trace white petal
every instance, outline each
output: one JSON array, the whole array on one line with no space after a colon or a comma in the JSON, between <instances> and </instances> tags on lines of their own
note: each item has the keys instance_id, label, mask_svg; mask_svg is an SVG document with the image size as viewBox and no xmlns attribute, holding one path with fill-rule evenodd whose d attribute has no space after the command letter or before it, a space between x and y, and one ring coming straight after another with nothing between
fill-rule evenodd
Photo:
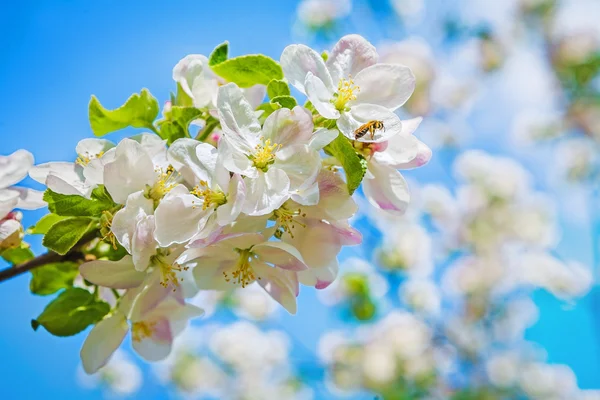
<instances>
[{"instance_id":1,"label":"white petal","mask_svg":"<svg viewBox=\"0 0 600 400\"><path fill-rule=\"evenodd\" d=\"M154 219L154 215L149 215L140 218L133 235L131 243L131 252L136 270L143 271L149 267L150 259L156 252L157 243L154 238L155 224Z\"/></svg>"},{"instance_id":2,"label":"white petal","mask_svg":"<svg viewBox=\"0 0 600 400\"><path fill-rule=\"evenodd\" d=\"M19 192L19 197L18 202L15 208L23 209L28 210L33 210L41 208L47 205L43 198L43 192L31 189L18 187L12 187L11 189Z\"/></svg>"},{"instance_id":3,"label":"white petal","mask_svg":"<svg viewBox=\"0 0 600 400\"><path fill-rule=\"evenodd\" d=\"M319 129L315 131L308 144L310 148L314 150L319 151L336 139L339 133L336 129L319 128Z\"/></svg>"},{"instance_id":4,"label":"white petal","mask_svg":"<svg viewBox=\"0 0 600 400\"><path fill-rule=\"evenodd\" d=\"M246 189L244 181L239 174L234 174L229 182L227 194L227 203L221 206L217 210L217 223L222 226L228 225L237 219L241 212L245 202Z\"/></svg>"},{"instance_id":5,"label":"white petal","mask_svg":"<svg viewBox=\"0 0 600 400\"><path fill-rule=\"evenodd\" d=\"M219 154L219 159L225 169L231 172L250 177L256 177L258 173L257 169L254 167L252 162L248 157L248 153L244 153L234 146L227 137L223 137L219 142L218 148Z\"/></svg>"},{"instance_id":6,"label":"white petal","mask_svg":"<svg viewBox=\"0 0 600 400\"><path fill-rule=\"evenodd\" d=\"M273 144L277 144L283 147L283 148L297 144L307 144L311 137L313 132L313 123L312 116L308 110L300 106L296 106L291 110L286 108L282 108L275 111L266 118L263 128L263 138L270 141Z\"/></svg>"},{"instance_id":7,"label":"white petal","mask_svg":"<svg viewBox=\"0 0 600 400\"><path fill-rule=\"evenodd\" d=\"M218 113L224 135L228 138L233 145L244 151L251 152L259 142L259 138L261 131L261 125L256 117L253 109L246 99L238 86L233 83L228 84L220 87L217 101Z\"/></svg>"},{"instance_id":8,"label":"white petal","mask_svg":"<svg viewBox=\"0 0 600 400\"><path fill-rule=\"evenodd\" d=\"M337 122L337 126L344 135L350 139L370 143L376 143L385 141L402 132L402 123L398 116L387 108L381 106L368 104L362 104L351 107L350 112L343 113ZM355 138L355 132L358 128L367 123L374 121L383 121L384 129L375 130L373 137L368 133L358 139Z\"/></svg>"},{"instance_id":9,"label":"white petal","mask_svg":"<svg viewBox=\"0 0 600 400\"><path fill-rule=\"evenodd\" d=\"M126 203L126 206L120 210L114 215L111 227L111 230L120 244L131 254L131 242L135 228L140 218L153 213L153 202L145 197L143 192L140 191L129 196Z\"/></svg>"},{"instance_id":10,"label":"white petal","mask_svg":"<svg viewBox=\"0 0 600 400\"><path fill-rule=\"evenodd\" d=\"M242 89L243 94L248 101L251 106L255 109L262 103L265 98L267 91L265 85L257 84L248 88Z\"/></svg>"},{"instance_id":11,"label":"white petal","mask_svg":"<svg viewBox=\"0 0 600 400\"><path fill-rule=\"evenodd\" d=\"M271 267L261 262L256 261L252 263L254 271L261 279L258 280L259 285L275 300L279 303L292 315L296 313L297 309L297 305L296 298L299 292L297 273L293 272Z\"/></svg>"},{"instance_id":12,"label":"white petal","mask_svg":"<svg viewBox=\"0 0 600 400\"><path fill-rule=\"evenodd\" d=\"M29 169L33 166L34 158L32 154L25 150L18 150L7 156L0 156L0 189L6 188L19 182L26 177Z\"/></svg>"},{"instance_id":13,"label":"white petal","mask_svg":"<svg viewBox=\"0 0 600 400\"><path fill-rule=\"evenodd\" d=\"M329 265L319 268L311 268L304 271L299 271L298 276L300 283L306 286L312 286L319 290L327 288L336 278L338 273L339 267L337 260L333 260Z\"/></svg>"},{"instance_id":14,"label":"white petal","mask_svg":"<svg viewBox=\"0 0 600 400\"><path fill-rule=\"evenodd\" d=\"M107 363L110 357L116 350L122 342L129 329L125 316L120 313L116 313L98 322L90 332L83 345L80 353L82 364L85 371L89 374L96 372Z\"/></svg>"},{"instance_id":15,"label":"white petal","mask_svg":"<svg viewBox=\"0 0 600 400\"><path fill-rule=\"evenodd\" d=\"M307 46L300 44L287 46L284 50L281 56L280 62L285 76L292 86L296 87L300 92L305 93L305 89L304 85L306 77L309 72L320 79L331 92L334 88L332 79L322 58L317 52Z\"/></svg>"},{"instance_id":16,"label":"white petal","mask_svg":"<svg viewBox=\"0 0 600 400\"><path fill-rule=\"evenodd\" d=\"M253 179L249 178L245 179L247 189L246 198L246 202L243 212L252 216L265 215L280 207L289 197L290 180L287 175L283 170L276 168L271 168L265 173L259 173L258 177Z\"/></svg>"},{"instance_id":17,"label":"white petal","mask_svg":"<svg viewBox=\"0 0 600 400\"><path fill-rule=\"evenodd\" d=\"M393 166L398 169L410 169L420 167L428 163L432 156L432 152L430 148L419 140L415 139L417 143L417 153L413 159L405 163L397 163Z\"/></svg>"},{"instance_id":18,"label":"white petal","mask_svg":"<svg viewBox=\"0 0 600 400\"><path fill-rule=\"evenodd\" d=\"M327 63L327 67L331 74L334 84L338 83L340 79L347 78L351 76L355 78L360 71L378 62L378 55L374 46L361 36L356 34L352 34L343 37L337 42L329 56Z\"/></svg>"},{"instance_id":19,"label":"white petal","mask_svg":"<svg viewBox=\"0 0 600 400\"><path fill-rule=\"evenodd\" d=\"M294 191L291 195L291 199L297 203L307 206L313 206L318 204L320 196L319 185L317 181L315 181L310 185L306 185Z\"/></svg>"},{"instance_id":20,"label":"white petal","mask_svg":"<svg viewBox=\"0 0 600 400\"><path fill-rule=\"evenodd\" d=\"M290 190L302 189L308 187L314 183L321 167L321 159L318 153L310 148L306 145L296 145L279 150L276 154L276 160L272 167L283 170L288 176L290 183Z\"/></svg>"},{"instance_id":21,"label":"white petal","mask_svg":"<svg viewBox=\"0 0 600 400\"><path fill-rule=\"evenodd\" d=\"M252 252L258 256L263 262L271 264L283 269L293 271L300 271L308 268L305 264L299 251L290 244L282 242L266 242L252 247Z\"/></svg>"},{"instance_id":22,"label":"white petal","mask_svg":"<svg viewBox=\"0 0 600 400\"><path fill-rule=\"evenodd\" d=\"M286 242L292 244L301 254L306 265L312 268L321 268L330 265L336 258L342 247L342 239L333 225L319 220L307 219L301 221L307 226L303 227L297 227L293 232L295 237L291 238L288 234L284 236Z\"/></svg>"},{"instance_id":23,"label":"white petal","mask_svg":"<svg viewBox=\"0 0 600 400\"><path fill-rule=\"evenodd\" d=\"M76 195L85 197L89 199L93 187L85 183L83 180L79 181L68 181L62 178L51 174L47 176L45 184L48 188L57 193L68 195Z\"/></svg>"},{"instance_id":24,"label":"white petal","mask_svg":"<svg viewBox=\"0 0 600 400\"><path fill-rule=\"evenodd\" d=\"M319 113L324 117L328 119L335 119L339 118L340 114L331 101L333 98L335 93L334 89L328 88L321 79L309 72L306 78L305 83L306 93L308 98Z\"/></svg>"},{"instance_id":25,"label":"white petal","mask_svg":"<svg viewBox=\"0 0 600 400\"><path fill-rule=\"evenodd\" d=\"M172 343L173 339L170 326L168 319L165 317L156 320L148 321L144 321L141 323L146 323L150 330L150 336L141 335L138 340L136 340L135 331L135 325L132 329L132 337L133 335L132 346L136 352L147 361L160 361L167 357L171 351Z\"/></svg>"},{"instance_id":26,"label":"white petal","mask_svg":"<svg viewBox=\"0 0 600 400\"><path fill-rule=\"evenodd\" d=\"M127 255L118 261L98 260L88 262L81 265L79 270L84 279L97 285L117 289L127 289L139 286L143 281L147 274L146 273L135 270L131 256Z\"/></svg>"},{"instance_id":27,"label":"white petal","mask_svg":"<svg viewBox=\"0 0 600 400\"><path fill-rule=\"evenodd\" d=\"M168 151L168 158L182 176L186 182L193 186L197 184L201 180L209 182L217 157L217 149L209 144L198 142L197 140L186 138L182 138L173 142Z\"/></svg>"},{"instance_id":28,"label":"white petal","mask_svg":"<svg viewBox=\"0 0 600 400\"><path fill-rule=\"evenodd\" d=\"M116 147L114 143L108 140L104 139L91 138L87 138L78 142L76 149L77 154L82 157L95 158L111 149L111 148Z\"/></svg>"},{"instance_id":29,"label":"white petal","mask_svg":"<svg viewBox=\"0 0 600 400\"><path fill-rule=\"evenodd\" d=\"M21 241L21 224L18 220L12 219L0 221L0 249L4 249L14 247L19 245Z\"/></svg>"},{"instance_id":30,"label":"white petal","mask_svg":"<svg viewBox=\"0 0 600 400\"><path fill-rule=\"evenodd\" d=\"M194 106L198 108L202 108L211 104L218 87L216 79L212 78L207 72L209 71L208 62L207 58L203 55L195 54L191 54L180 60L173 70L173 79L180 84L181 88L189 97L193 99Z\"/></svg>"},{"instance_id":31,"label":"white petal","mask_svg":"<svg viewBox=\"0 0 600 400\"><path fill-rule=\"evenodd\" d=\"M155 211L155 220L156 226L155 237L161 247L168 247L176 243L182 244L187 242L201 230L212 210L203 210L202 204L202 200L191 194L186 190L186 194L174 193L170 193L162 199Z\"/></svg>"},{"instance_id":32,"label":"white petal","mask_svg":"<svg viewBox=\"0 0 600 400\"><path fill-rule=\"evenodd\" d=\"M153 133L142 133L129 138L139 143L146 152L153 160L158 159L164 159L167 149L166 144L166 140L162 139L157 135Z\"/></svg>"},{"instance_id":33,"label":"white petal","mask_svg":"<svg viewBox=\"0 0 600 400\"><path fill-rule=\"evenodd\" d=\"M373 162L369 162L368 169L373 178L363 180L363 190L365 195L371 204L383 210L400 215L404 213L409 203L410 199L407 183L399 172L393 168Z\"/></svg>"},{"instance_id":34,"label":"white petal","mask_svg":"<svg viewBox=\"0 0 600 400\"><path fill-rule=\"evenodd\" d=\"M132 193L144 190L147 185L152 185L156 178L154 167L152 160L146 151L138 142L128 139L123 139L118 145L116 149L115 160L105 165L104 179L106 187L115 202L119 204L125 204L128 196Z\"/></svg>"},{"instance_id":35,"label":"white petal","mask_svg":"<svg viewBox=\"0 0 600 400\"><path fill-rule=\"evenodd\" d=\"M405 103L410 97L414 91L416 80L410 68L397 64L378 64L368 67L357 74L354 80L360 91L356 94L357 98L350 104L374 104L382 106L394 111Z\"/></svg>"},{"instance_id":36,"label":"white petal","mask_svg":"<svg viewBox=\"0 0 600 400\"><path fill-rule=\"evenodd\" d=\"M318 206L320 210L324 211L328 219L337 220L344 220L353 216L358 210L357 204L349 194L346 183L337 173L322 168L317 179L319 186L320 193Z\"/></svg>"},{"instance_id":37,"label":"white petal","mask_svg":"<svg viewBox=\"0 0 600 400\"><path fill-rule=\"evenodd\" d=\"M62 162L50 162L32 167L29 171L30 177L40 183L44 184L57 193L66 194L84 195L92 189L85 183L85 179L83 175L83 170L81 166L74 163Z\"/></svg>"},{"instance_id":38,"label":"white petal","mask_svg":"<svg viewBox=\"0 0 600 400\"><path fill-rule=\"evenodd\" d=\"M19 199L19 192L15 190L9 189L0 190L0 220L2 219L10 212L15 208L18 203Z\"/></svg>"},{"instance_id":39,"label":"white petal","mask_svg":"<svg viewBox=\"0 0 600 400\"><path fill-rule=\"evenodd\" d=\"M376 162L393 167L397 169L402 165L406 164L413 160L417 156L418 150L418 145L419 141L413 135L405 136L401 134L393 137L386 143L384 143L387 147L383 151L374 153L373 158Z\"/></svg>"}]
</instances>

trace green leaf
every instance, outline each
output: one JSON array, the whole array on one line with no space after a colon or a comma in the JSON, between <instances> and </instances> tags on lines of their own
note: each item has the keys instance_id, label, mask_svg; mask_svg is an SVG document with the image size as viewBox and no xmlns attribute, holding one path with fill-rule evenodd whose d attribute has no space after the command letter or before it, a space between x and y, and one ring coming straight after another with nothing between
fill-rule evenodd
<instances>
[{"instance_id":1,"label":"green leaf","mask_svg":"<svg viewBox=\"0 0 600 400\"><path fill-rule=\"evenodd\" d=\"M1 252L1 257L11 264L16 265L21 264L35 257L33 253L27 244L21 242L20 247L12 248L7 249Z\"/></svg>"},{"instance_id":2,"label":"green leaf","mask_svg":"<svg viewBox=\"0 0 600 400\"><path fill-rule=\"evenodd\" d=\"M51 213L44 216L38 221L34 227L30 229L30 234L46 234L51 227L56 223L68 217L61 216Z\"/></svg>"},{"instance_id":3,"label":"green leaf","mask_svg":"<svg viewBox=\"0 0 600 400\"><path fill-rule=\"evenodd\" d=\"M234 82L240 87L247 88L257 84L267 85L272 79L283 79L283 73L280 65L272 59L263 55L246 55L229 59L211 67L216 74L230 82Z\"/></svg>"},{"instance_id":4,"label":"green leaf","mask_svg":"<svg viewBox=\"0 0 600 400\"><path fill-rule=\"evenodd\" d=\"M46 234L43 239L42 244L49 249L61 255L65 254L74 247L81 238L91 229L97 224L97 220L90 217L71 217L58 222L53 225Z\"/></svg>"},{"instance_id":5,"label":"green leaf","mask_svg":"<svg viewBox=\"0 0 600 400\"><path fill-rule=\"evenodd\" d=\"M43 198L48 204L48 208L50 212L61 216L92 216L99 217L103 211L113 209L117 206L106 189L103 185L100 185L92 191L90 199L77 195L66 195L57 193L47 188Z\"/></svg>"},{"instance_id":6,"label":"green leaf","mask_svg":"<svg viewBox=\"0 0 600 400\"><path fill-rule=\"evenodd\" d=\"M365 159L357 154L351 143L344 135L340 133L337 138L324 148L341 163L346 175L348 191L351 194L359 187L366 172L367 167Z\"/></svg>"},{"instance_id":7,"label":"green leaf","mask_svg":"<svg viewBox=\"0 0 600 400\"><path fill-rule=\"evenodd\" d=\"M73 282L78 273L78 265L73 262L58 262L56 263L47 264L31 270L32 278L30 282L30 291L35 294L42 295L47 295L52 294L62 289L67 289L73 286Z\"/></svg>"},{"instance_id":8,"label":"green leaf","mask_svg":"<svg viewBox=\"0 0 600 400\"><path fill-rule=\"evenodd\" d=\"M188 130L189 124L195 119L196 119L202 115L202 111L193 107L185 107L173 106L169 114L167 119L162 120L158 124L160 131L160 136L168 141L168 145L180 138L190 137Z\"/></svg>"},{"instance_id":9,"label":"green leaf","mask_svg":"<svg viewBox=\"0 0 600 400\"><path fill-rule=\"evenodd\" d=\"M181 83L177 83L177 92L174 103L172 100L172 106L188 107L192 107L193 105L193 100L182 88L180 84Z\"/></svg>"},{"instance_id":10,"label":"green leaf","mask_svg":"<svg viewBox=\"0 0 600 400\"><path fill-rule=\"evenodd\" d=\"M40 325L44 327L48 332L56 336L72 336L84 330L90 325L94 324L101 320L110 310L110 306L105 302L97 300L93 294L82 288L69 288L63 292L55 299L49 303L37 319L32 319L31 324L33 329L37 330Z\"/></svg>"},{"instance_id":11,"label":"green leaf","mask_svg":"<svg viewBox=\"0 0 600 400\"><path fill-rule=\"evenodd\" d=\"M276 103L280 105L284 108L293 109L297 104L297 102L295 98L291 96L278 96L273 98L272 97L271 103Z\"/></svg>"},{"instance_id":12,"label":"green leaf","mask_svg":"<svg viewBox=\"0 0 600 400\"><path fill-rule=\"evenodd\" d=\"M290 88L286 82L281 80L272 79L267 86L267 93L270 99L273 99L279 96L290 96L291 94Z\"/></svg>"},{"instance_id":13,"label":"green leaf","mask_svg":"<svg viewBox=\"0 0 600 400\"><path fill-rule=\"evenodd\" d=\"M217 46L212 52L209 57L208 64L211 68L212 67L225 61L228 57L228 48L229 42L225 41Z\"/></svg>"},{"instance_id":14,"label":"green leaf","mask_svg":"<svg viewBox=\"0 0 600 400\"><path fill-rule=\"evenodd\" d=\"M89 106L89 118L91 127L94 135L101 136L131 126L137 128L146 128L154 130L153 122L156 118L159 112L159 106L157 101L150 93L147 89L142 89L141 94L134 94L120 107L113 110L109 110L103 107L95 96L92 96Z\"/></svg>"}]
</instances>

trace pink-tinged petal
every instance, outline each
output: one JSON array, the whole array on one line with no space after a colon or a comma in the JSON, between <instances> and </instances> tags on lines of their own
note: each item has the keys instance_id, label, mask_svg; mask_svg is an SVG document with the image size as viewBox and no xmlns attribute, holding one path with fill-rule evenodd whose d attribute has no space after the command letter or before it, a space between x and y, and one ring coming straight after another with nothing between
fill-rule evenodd
<instances>
[{"instance_id":1,"label":"pink-tinged petal","mask_svg":"<svg viewBox=\"0 0 600 400\"><path fill-rule=\"evenodd\" d=\"M229 182L227 192L227 203L221 206L217 210L217 223L221 226L225 226L230 224L236 220L240 214L244 205L246 196L246 188L245 183L241 176L234 173Z\"/></svg>"},{"instance_id":2,"label":"pink-tinged petal","mask_svg":"<svg viewBox=\"0 0 600 400\"><path fill-rule=\"evenodd\" d=\"M176 293L181 291L176 288L174 293L172 285L162 285L163 279L160 267L156 266L154 271L148 275L143 283L143 289L140 291L132 305L130 313L130 319L135 320L140 320L145 318L147 314L153 310L164 300L168 297L179 294L179 298L182 299L181 293Z\"/></svg>"},{"instance_id":3,"label":"pink-tinged petal","mask_svg":"<svg viewBox=\"0 0 600 400\"><path fill-rule=\"evenodd\" d=\"M350 77L356 77L360 71L377 63L379 57L374 46L361 36L356 34L352 34L343 37L337 42L328 58L327 67L331 74L334 85L342 79L346 79Z\"/></svg>"},{"instance_id":4,"label":"pink-tinged petal","mask_svg":"<svg viewBox=\"0 0 600 400\"><path fill-rule=\"evenodd\" d=\"M228 290L240 285L235 282L231 276L231 273L236 270L237 260L226 260L216 257L204 257L197 260L197 265L194 267L193 272L197 287L201 290ZM224 273L228 274L228 277L225 277Z\"/></svg>"},{"instance_id":5,"label":"pink-tinged petal","mask_svg":"<svg viewBox=\"0 0 600 400\"><path fill-rule=\"evenodd\" d=\"M257 84L248 88L242 89L243 94L248 101L251 106L255 109L263 102L267 93L266 85Z\"/></svg>"},{"instance_id":6,"label":"pink-tinged petal","mask_svg":"<svg viewBox=\"0 0 600 400\"><path fill-rule=\"evenodd\" d=\"M139 286L144 280L147 274L146 273L135 270L131 256L127 255L118 261L98 260L92 261L82 264L79 268L81 275L88 281L100 286L118 289L127 289Z\"/></svg>"},{"instance_id":7,"label":"pink-tinged petal","mask_svg":"<svg viewBox=\"0 0 600 400\"><path fill-rule=\"evenodd\" d=\"M306 286L312 286L319 290L325 289L336 279L339 268L339 264L335 258L330 264L324 267L318 268L313 268L303 271L298 272L298 276L300 283Z\"/></svg>"},{"instance_id":8,"label":"pink-tinged petal","mask_svg":"<svg viewBox=\"0 0 600 400\"><path fill-rule=\"evenodd\" d=\"M386 146L379 149L375 149L374 159L378 162L399 169L406 165L413 165L413 159L415 164L427 158L427 152L431 153L429 149L418 141L412 134L418 127L422 120L420 116L409 120L402 121L402 130L401 134L393 136L389 141L383 142ZM415 160L418 156L419 160Z\"/></svg>"},{"instance_id":9,"label":"pink-tinged petal","mask_svg":"<svg viewBox=\"0 0 600 400\"><path fill-rule=\"evenodd\" d=\"M405 212L410 200L410 195L408 189L407 183L399 172L393 168L371 161L368 165L368 170L373 177L363 180L363 190L366 197L372 205L386 211L395 214L401 215Z\"/></svg>"},{"instance_id":10,"label":"pink-tinged petal","mask_svg":"<svg viewBox=\"0 0 600 400\"><path fill-rule=\"evenodd\" d=\"M334 88L333 82L323 59L316 51L304 45L298 44L287 46L283 51L281 57L280 62L285 76L292 86L296 87L301 93L306 93L304 85L306 77L309 72L320 79L324 84L328 88L332 91Z\"/></svg>"},{"instance_id":11,"label":"pink-tinged petal","mask_svg":"<svg viewBox=\"0 0 600 400\"><path fill-rule=\"evenodd\" d=\"M402 106L410 97L414 91L416 81L411 69L403 65L395 64L377 64L369 67L357 74L354 80L360 91L356 94L357 98L351 104L376 104L387 108L393 111Z\"/></svg>"},{"instance_id":12,"label":"pink-tinged petal","mask_svg":"<svg viewBox=\"0 0 600 400\"><path fill-rule=\"evenodd\" d=\"M292 200L301 205L308 206L314 206L318 204L320 195L318 182L314 181L311 185L304 185L294 191L291 196Z\"/></svg>"},{"instance_id":13,"label":"pink-tinged petal","mask_svg":"<svg viewBox=\"0 0 600 400\"><path fill-rule=\"evenodd\" d=\"M337 173L322 168L317 178L320 192L320 200L318 206L330 219L337 220L343 220L351 217L358 211L358 206L349 194L346 183Z\"/></svg>"},{"instance_id":14,"label":"pink-tinged petal","mask_svg":"<svg viewBox=\"0 0 600 400\"><path fill-rule=\"evenodd\" d=\"M244 206L243 212L251 216L257 216L269 214L274 210L278 208L289 198L290 180L285 172L280 169L271 167L266 173L260 172L256 178L245 178L247 191L246 194L246 202Z\"/></svg>"},{"instance_id":15,"label":"pink-tinged petal","mask_svg":"<svg viewBox=\"0 0 600 400\"><path fill-rule=\"evenodd\" d=\"M96 372L107 363L110 357L116 350L122 342L129 329L128 321L123 314L117 312L97 323L90 332L85 341L80 352L80 355L83 367L86 373L91 374Z\"/></svg>"},{"instance_id":16,"label":"pink-tinged petal","mask_svg":"<svg viewBox=\"0 0 600 400\"><path fill-rule=\"evenodd\" d=\"M275 162L272 168L276 168L284 171L289 179L290 183L290 190L293 191L307 187L314 183L321 168L321 159L319 153L306 145L298 144L279 150L276 154Z\"/></svg>"},{"instance_id":17,"label":"pink-tinged petal","mask_svg":"<svg viewBox=\"0 0 600 400\"><path fill-rule=\"evenodd\" d=\"M297 144L307 144L313 133L313 121L311 113L305 107L297 106L291 110L286 108L282 108L275 111L266 118L263 128L263 136L265 140L268 140L279 145L283 148Z\"/></svg>"},{"instance_id":18,"label":"pink-tinged petal","mask_svg":"<svg viewBox=\"0 0 600 400\"><path fill-rule=\"evenodd\" d=\"M33 166L34 158L30 152L21 149L7 156L0 156L0 189L6 188L19 182L26 177L29 169Z\"/></svg>"},{"instance_id":19,"label":"pink-tinged petal","mask_svg":"<svg viewBox=\"0 0 600 400\"><path fill-rule=\"evenodd\" d=\"M341 244L344 246L349 246L360 245L362 242L362 234L356 229L346 222L342 221L332 222L331 224L336 233L337 234Z\"/></svg>"},{"instance_id":20,"label":"pink-tinged petal","mask_svg":"<svg viewBox=\"0 0 600 400\"><path fill-rule=\"evenodd\" d=\"M336 228L330 223L316 219L309 219L305 218L301 220L305 227L296 227L293 238L286 234L283 237L286 243L289 243L299 251L305 264L311 268L320 268L328 265L335 260L342 247L342 240Z\"/></svg>"},{"instance_id":21,"label":"pink-tinged petal","mask_svg":"<svg viewBox=\"0 0 600 400\"><path fill-rule=\"evenodd\" d=\"M252 252L258 256L261 261L271 264L283 269L293 271L300 271L308 268L305 263L299 251L290 244L282 242L266 242L252 247Z\"/></svg>"},{"instance_id":22,"label":"pink-tinged petal","mask_svg":"<svg viewBox=\"0 0 600 400\"><path fill-rule=\"evenodd\" d=\"M430 160L432 156L432 152L430 148L422 142L416 139L417 145L417 153L413 159L405 163L398 163L394 165L395 168L400 169L408 169L417 168L426 165Z\"/></svg>"},{"instance_id":23,"label":"pink-tinged petal","mask_svg":"<svg viewBox=\"0 0 600 400\"><path fill-rule=\"evenodd\" d=\"M152 185L156 178L156 174L154 170L154 165L149 155L141 144L131 139L123 139L116 148L115 160L105 165L104 175L106 187L115 202L119 204L125 204L128 196L132 193L144 190L147 185Z\"/></svg>"},{"instance_id":24,"label":"pink-tinged petal","mask_svg":"<svg viewBox=\"0 0 600 400\"><path fill-rule=\"evenodd\" d=\"M173 338L168 320L166 317L154 320L135 322L132 327L132 344L135 351L147 361L159 361L164 359L170 354L172 345Z\"/></svg>"},{"instance_id":25,"label":"pink-tinged petal","mask_svg":"<svg viewBox=\"0 0 600 400\"><path fill-rule=\"evenodd\" d=\"M296 272L283 270L271 267L258 261L252 263L255 274L261 278L258 281L259 285L276 301L282 305L290 314L294 315L297 311L297 303L296 298L299 293L299 284Z\"/></svg>"},{"instance_id":26,"label":"pink-tinged petal","mask_svg":"<svg viewBox=\"0 0 600 400\"><path fill-rule=\"evenodd\" d=\"M132 238L131 252L136 270L143 271L147 269L150 263L150 259L156 252L157 243L154 237L155 226L154 215L151 215L140 218L138 222Z\"/></svg>"},{"instance_id":27,"label":"pink-tinged petal","mask_svg":"<svg viewBox=\"0 0 600 400\"><path fill-rule=\"evenodd\" d=\"M389 140L396 135L402 134L402 123L398 116L387 108L381 106L368 104L360 104L353 106L349 112L345 112L337 121L337 126L342 133L351 140L356 140L360 142L371 143L377 143ZM378 129L374 130L373 138L369 132L357 139L355 133L357 129L373 121L379 121L383 123L383 129Z\"/></svg>"},{"instance_id":28,"label":"pink-tinged petal","mask_svg":"<svg viewBox=\"0 0 600 400\"><path fill-rule=\"evenodd\" d=\"M229 83L219 88L217 104L219 118L222 128L224 134L236 148L246 152L251 152L259 142L259 137L261 133L261 126L255 115L254 110L248 102L239 87L233 83Z\"/></svg>"},{"instance_id":29,"label":"pink-tinged petal","mask_svg":"<svg viewBox=\"0 0 600 400\"><path fill-rule=\"evenodd\" d=\"M339 119L340 113L331 101L334 97L335 90L327 87L323 81L309 72L305 81L306 95L315 108L324 118L331 119Z\"/></svg>"}]
</instances>

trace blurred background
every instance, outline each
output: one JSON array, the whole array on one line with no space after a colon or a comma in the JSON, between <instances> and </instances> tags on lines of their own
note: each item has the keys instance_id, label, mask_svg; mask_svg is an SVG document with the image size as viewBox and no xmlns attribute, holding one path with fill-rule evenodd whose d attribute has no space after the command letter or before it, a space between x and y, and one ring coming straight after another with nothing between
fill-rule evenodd
<instances>
[{"instance_id":1,"label":"blurred background","mask_svg":"<svg viewBox=\"0 0 600 400\"><path fill-rule=\"evenodd\" d=\"M416 135L434 150L432 162L417 171L405 171L414 198L408 213L400 219L379 214L356 193L361 209L353 222L363 233L364 245L343 250L339 281L321 292L303 286L297 316L290 316L255 287L232 293L202 292L193 302L207 310L207 317L194 321L168 360L150 366L134 356L127 342L104 370L89 378L79 367L79 352L85 333L64 340L30 328L30 320L39 314L49 299L29 294L27 274L0 285L0 395L6 399L57 398L337 399L600 399L600 293L596 284L600 259L600 196L598 192L598 143L600 135L600 5L597 0L437 0L171 1L23 1L0 4L0 88L0 155L25 147L40 162L75 159L75 143L92 135L87 118L87 103L93 93L108 107L115 107L145 86L162 102L168 100L173 66L188 53L208 54L218 44L228 39L232 55L263 53L277 60L286 44L304 43L320 51L329 50L343 34L359 33L377 46L381 61L410 65L417 79L417 90L401 111L401 118L425 117ZM44 214L43 210L24 214L24 226L31 226ZM108 137L115 142L133 132L125 131ZM37 238L29 238L37 254L43 250Z\"/></svg>"}]
</instances>

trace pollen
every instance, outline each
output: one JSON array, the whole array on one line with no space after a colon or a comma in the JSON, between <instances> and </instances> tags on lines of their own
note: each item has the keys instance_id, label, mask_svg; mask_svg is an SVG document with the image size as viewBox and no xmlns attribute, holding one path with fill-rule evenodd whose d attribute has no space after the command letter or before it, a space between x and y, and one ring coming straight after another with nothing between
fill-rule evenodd
<instances>
[{"instance_id":1,"label":"pollen","mask_svg":"<svg viewBox=\"0 0 600 400\"><path fill-rule=\"evenodd\" d=\"M227 197L222 191L218 190L212 190L206 181L200 181L200 184L193 188L190 193L198 197L203 199L202 208L204 210L211 208L217 209L220 206L227 203Z\"/></svg>"},{"instance_id":2,"label":"pollen","mask_svg":"<svg viewBox=\"0 0 600 400\"><path fill-rule=\"evenodd\" d=\"M299 221L299 217L306 217L306 213L303 213L301 209L299 208L295 210L290 210L283 206L278 209L274 211L273 215L276 221L278 228L275 234L279 239L285 233L289 234L291 238L294 238L293 230L296 228L296 225L300 226L304 228L307 226Z\"/></svg>"},{"instance_id":3,"label":"pollen","mask_svg":"<svg viewBox=\"0 0 600 400\"><path fill-rule=\"evenodd\" d=\"M156 322L149 322L139 321L141 322L136 322L132 324L132 330L131 328L133 342L139 342L143 339L150 337L154 333Z\"/></svg>"},{"instance_id":4,"label":"pollen","mask_svg":"<svg viewBox=\"0 0 600 400\"><path fill-rule=\"evenodd\" d=\"M155 171L157 174L157 179L152 187L148 186L147 187L146 197L150 199L154 200L155 206L156 207L161 199L178 184L180 180L180 174L176 171L172 165L169 165L166 169L156 168Z\"/></svg>"},{"instance_id":5,"label":"pollen","mask_svg":"<svg viewBox=\"0 0 600 400\"><path fill-rule=\"evenodd\" d=\"M92 160L101 158L104 154L104 152L102 151L94 155L87 152L83 155L79 155L75 162L77 164L83 167L87 166Z\"/></svg>"},{"instance_id":6,"label":"pollen","mask_svg":"<svg viewBox=\"0 0 600 400\"><path fill-rule=\"evenodd\" d=\"M116 238L114 234L111 229L112 226L113 216L109 211L103 211L100 220L100 233L102 236L102 240L111 244L113 249L117 250Z\"/></svg>"},{"instance_id":7,"label":"pollen","mask_svg":"<svg viewBox=\"0 0 600 400\"><path fill-rule=\"evenodd\" d=\"M357 96L355 95L361 90L355 83L351 76L347 79L340 79L337 92L334 97L331 101L334 105L337 110L341 112L346 110L346 106L349 101L356 100Z\"/></svg>"},{"instance_id":8,"label":"pollen","mask_svg":"<svg viewBox=\"0 0 600 400\"><path fill-rule=\"evenodd\" d=\"M160 270L161 279L159 284L165 288L172 287L173 293L179 288L180 284L183 280L183 278L177 276L177 273L180 272L187 271L190 267L183 267L176 263L170 263L165 259L163 254L160 254L160 249L158 254L151 258L151 262Z\"/></svg>"},{"instance_id":9,"label":"pollen","mask_svg":"<svg viewBox=\"0 0 600 400\"><path fill-rule=\"evenodd\" d=\"M257 279L254 272L252 268L251 262L253 258L250 249L244 250L238 250L240 256L238 261L236 265L236 269L232 273L223 272L223 275L226 282L230 282L237 285L241 285L243 289L248 285L253 282Z\"/></svg>"},{"instance_id":10,"label":"pollen","mask_svg":"<svg viewBox=\"0 0 600 400\"><path fill-rule=\"evenodd\" d=\"M269 166L274 163L275 159L275 153L281 146L277 144L271 144L271 141L267 138L262 145L260 144L255 147L256 152L251 158L255 167L260 170L266 172Z\"/></svg>"}]
</instances>

